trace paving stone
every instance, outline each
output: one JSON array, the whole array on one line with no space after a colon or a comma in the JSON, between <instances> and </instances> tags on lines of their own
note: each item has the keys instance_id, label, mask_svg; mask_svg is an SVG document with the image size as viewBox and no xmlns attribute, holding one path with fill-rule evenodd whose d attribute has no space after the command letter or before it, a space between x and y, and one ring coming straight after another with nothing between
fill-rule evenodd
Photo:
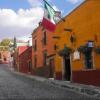
<instances>
[{"instance_id":1,"label":"paving stone","mask_svg":"<svg viewBox=\"0 0 100 100\"><path fill-rule=\"evenodd\" d=\"M32 79L19 74L16 74L9 70L9 68L5 65L0 65L0 100L100 100L100 99L93 97L92 97L78 93L74 91L72 91L69 89L58 86L51 84L51 82L46 82L45 80L40 82L39 80Z\"/></svg>"}]
</instances>

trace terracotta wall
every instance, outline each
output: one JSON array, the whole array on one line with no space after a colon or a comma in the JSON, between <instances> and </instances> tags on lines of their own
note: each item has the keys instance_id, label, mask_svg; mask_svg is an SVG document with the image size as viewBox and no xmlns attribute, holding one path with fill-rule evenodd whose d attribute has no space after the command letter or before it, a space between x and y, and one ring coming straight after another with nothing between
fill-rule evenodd
<instances>
[{"instance_id":1,"label":"terracotta wall","mask_svg":"<svg viewBox=\"0 0 100 100\"><path fill-rule=\"evenodd\" d=\"M32 70L32 47L28 47L30 48L27 48L24 52L19 55L19 71L25 73L29 73L30 72L31 74ZM29 69L29 61L31 65Z\"/></svg>"},{"instance_id":2,"label":"terracotta wall","mask_svg":"<svg viewBox=\"0 0 100 100\"><path fill-rule=\"evenodd\" d=\"M41 26L39 26L36 31L37 32L33 32L32 37L32 41L34 46L34 41L37 40L37 49L35 52L33 47L32 49L32 54L33 58L32 56L32 62L34 66L34 55L38 56L37 57L37 68L40 67L44 66L43 65L43 53L46 49L47 52L47 56L51 56L50 55L54 54L54 46L53 33L50 32L46 30L46 34L47 44L45 45L42 44L43 30L42 31L43 27Z\"/></svg>"},{"instance_id":3,"label":"terracotta wall","mask_svg":"<svg viewBox=\"0 0 100 100\"><path fill-rule=\"evenodd\" d=\"M39 25L41 26L36 27L38 28L34 30L32 34L32 61L33 69L34 69L36 74L39 75L47 77L49 77L50 73L49 75L50 69L49 67L51 67L48 65L50 63L46 61L48 64L45 65L44 64L44 60L43 55L45 50L47 52L47 56L49 56L54 55L55 51L54 50L54 41L53 37L54 33L50 32L47 30L42 27L44 26ZM42 43L43 39L43 35L45 30L46 32L46 45L43 45L43 41ZM34 51L34 44L36 39L37 43L37 49L38 50ZM35 64L34 59L36 55L37 59L37 66L35 66ZM55 67L53 66L55 65L51 66L52 67ZM49 59L48 57L47 59Z\"/></svg>"},{"instance_id":4,"label":"terracotta wall","mask_svg":"<svg viewBox=\"0 0 100 100\"><path fill-rule=\"evenodd\" d=\"M19 71L19 56L29 47L27 46L19 46L19 48L18 46L13 54L14 59L13 66L15 70Z\"/></svg>"}]
</instances>

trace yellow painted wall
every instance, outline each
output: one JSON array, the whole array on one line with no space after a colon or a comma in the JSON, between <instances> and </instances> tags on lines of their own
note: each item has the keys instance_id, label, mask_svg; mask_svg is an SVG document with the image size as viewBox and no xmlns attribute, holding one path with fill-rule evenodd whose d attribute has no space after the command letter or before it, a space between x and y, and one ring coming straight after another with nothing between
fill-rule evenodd
<instances>
[{"instance_id":1,"label":"yellow painted wall","mask_svg":"<svg viewBox=\"0 0 100 100\"><path fill-rule=\"evenodd\" d=\"M59 40L55 40L55 42L59 47L60 48L56 50L58 51L64 48L64 44L65 44L69 47L70 47L74 50L75 50L80 46L86 44L88 40L90 40L94 41L95 45L95 46L100 45L100 0L87 0L83 3L69 14L65 18L66 21L64 22L65 21L60 21L57 25L55 33L56 36L60 36L60 39ZM73 61L72 59L72 70L84 70L83 54L82 56L81 54L81 59L77 61ZM70 39L71 33L63 30L66 28L71 28L72 30L75 34L76 40L75 45L72 45L70 41ZM60 70L62 71L62 60L60 59L63 59L56 56L55 58L55 62L56 68L55 68L57 72ZM100 69L100 55L98 55L94 53L94 61L95 69ZM97 35L97 40L98 40L96 43L95 38L95 34Z\"/></svg>"}]
</instances>

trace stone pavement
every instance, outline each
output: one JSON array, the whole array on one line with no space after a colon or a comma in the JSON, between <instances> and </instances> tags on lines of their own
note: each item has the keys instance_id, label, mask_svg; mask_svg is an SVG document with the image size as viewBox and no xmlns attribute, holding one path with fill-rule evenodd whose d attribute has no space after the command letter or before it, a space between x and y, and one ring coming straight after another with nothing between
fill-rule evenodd
<instances>
[{"instance_id":1,"label":"stone pavement","mask_svg":"<svg viewBox=\"0 0 100 100\"><path fill-rule=\"evenodd\" d=\"M49 83L53 85L58 86L65 88L67 88L73 91L87 95L94 97L100 98L100 87L93 86L91 85L87 85L75 83L72 83L68 81L55 80L51 78L51 79L44 78L42 77L29 75L22 73L18 72L14 72L14 73L19 74L32 79L42 82Z\"/></svg>"},{"instance_id":2,"label":"stone pavement","mask_svg":"<svg viewBox=\"0 0 100 100\"><path fill-rule=\"evenodd\" d=\"M83 94L81 94L72 90L71 90L68 88L62 87L51 82L52 81L44 78L36 77L35 77L28 75L16 72L12 71L14 70L9 70L8 66L6 65L0 65L0 100L100 100L100 98L90 96Z\"/></svg>"}]
</instances>

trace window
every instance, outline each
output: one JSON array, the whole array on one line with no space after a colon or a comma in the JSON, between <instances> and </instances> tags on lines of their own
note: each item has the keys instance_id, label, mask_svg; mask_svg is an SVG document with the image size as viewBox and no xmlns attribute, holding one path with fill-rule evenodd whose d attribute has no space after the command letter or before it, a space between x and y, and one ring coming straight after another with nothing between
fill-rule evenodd
<instances>
[{"instance_id":1,"label":"window","mask_svg":"<svg viewBox=\"0 0 100 100\"><path fill-rule=\"evenodd\" d=\"M44 51L43 56L43 64L45 67L46 63L47 53L48 52Z\"/></svg>"},{"instance_id":2,"label":"window","mask_svg":"<svg viewBox=\"0 0 100 100\"><path fill-rule=\"evenodd\" d=\"M46 45L47 43L46 35L46 31L45 30L43 34L42 41L43 45Z\"/></svg>"},{"instance_id":3,"label":"window","mask_svg":"<svg viewBox=\"0 0 100 100\"><path fill-rule=\"evenodd\" d=\"M37 67L37 56L35 54L34 59L34 67Z\"/></svg>"},{"instance_id":4,"label":"window","mask_svg":"<svg viewBox=\"0 0 100 100\"><path fill-rule=\"evenodd\" d=\"M32 62L30 60L28 63L28 70L31 71L32 66Z\"/></svg>"},{"instance_id":5,"label":"window","mask_svg":"<svg viewBox=\"0 0 100 100\"><path fill-rule=\"evenodd\" d=\"M37 40L35 40L34 43L34 51L37 51Z\"/></svg>"},{"instance_id":6,"label":"window","mask_svg":"<svg viewBox=\"0 0 100 100\"><path fill-rule=\"evenodd\" d=\"M92 51L90 52L85 53L84 57L85 59L85 65L86 69L92 69L93 67L92 55Z\"/></svg>"}]
</instances>

